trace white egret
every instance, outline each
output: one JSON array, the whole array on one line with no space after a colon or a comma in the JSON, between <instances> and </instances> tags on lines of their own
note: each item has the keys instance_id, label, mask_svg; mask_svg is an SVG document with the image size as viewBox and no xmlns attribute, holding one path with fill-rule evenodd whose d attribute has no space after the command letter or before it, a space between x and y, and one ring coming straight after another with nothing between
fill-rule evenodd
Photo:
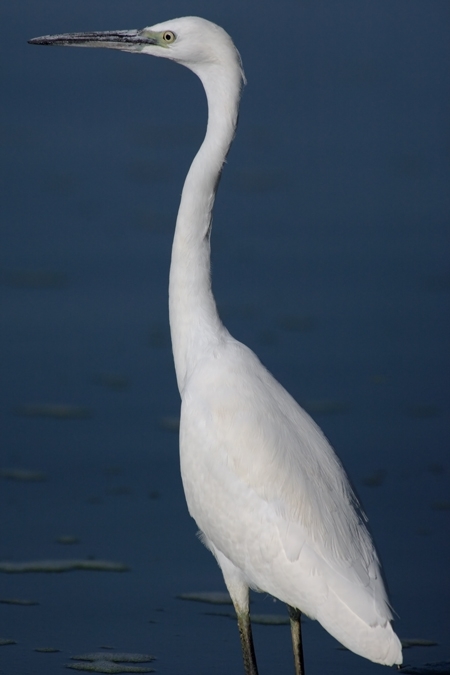
<instances>
[{"instance_id":1,"label":"white egret","mask_svg":"<svg viewBox=\"0 0 450 675\"><path fill-rule=\"evenodd\" d=\"M247 675L257 675L249 614L249 587L271 594L289 605L296 671L303 672L300 620L301 612L316 620L347 648L375 662L390 665L402 663L401 643L391 627L391 614L377 556L362 513L341 464L320 429L259 361L252 351L232 337L221 322L210 285L210 236L214 199L224 161L235 134L240 96L244 78L240 56L228 34L215 24L197 17L183 17L139 30L63 34L34 38L32 44L111 48L171 59L191 69L202 81L208 101L207 133L186 177L177 218L170 271L169 298L170 321L174 361L181 399L180 450L182 479L189 511L200 529L203 542L217 558L236 611Z\"/></svg>"}]
</instances>

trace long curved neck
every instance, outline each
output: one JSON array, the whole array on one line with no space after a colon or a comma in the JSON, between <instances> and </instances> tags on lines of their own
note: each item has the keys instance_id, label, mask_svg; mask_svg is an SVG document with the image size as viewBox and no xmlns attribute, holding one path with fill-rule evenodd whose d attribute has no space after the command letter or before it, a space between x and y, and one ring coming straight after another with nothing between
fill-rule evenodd
<instances>
[{"instance_id":1,"label":"long curved neck","mask_svg":"<svg viewBox=\"0 0 450 675\"><path fill-rule=\"evenodd\" d=\"M169 287L169 313L173 352L178 385L181 395L188 375L207 347L215 341L219 341L226 331L220 320L211 287L210 268L210 237L213 205L222 167L235 133L241 86L241 73L214 65L205 73L197 73L203 82L208 102L208 123L205 138L190 168L184 184L177 220L172 250Z\"/></svg>"}]
</instances>

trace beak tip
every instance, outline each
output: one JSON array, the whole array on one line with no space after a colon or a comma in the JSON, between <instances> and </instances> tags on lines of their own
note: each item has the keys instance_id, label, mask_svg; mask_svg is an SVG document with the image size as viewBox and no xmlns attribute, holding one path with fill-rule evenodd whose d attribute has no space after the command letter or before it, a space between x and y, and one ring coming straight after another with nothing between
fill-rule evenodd
<instances>
[{"instance_id":1,"label":"beak tip","mask_svg":"<svg viewBox=\"0 0 450 675\"><path fill-rule=\"evenodd\" d=\"M29 44L36 45L43 45L50 44L48 40L45 39L45 37L38 37L30 39L26 42Z\"/></svg>"}]
</instances>

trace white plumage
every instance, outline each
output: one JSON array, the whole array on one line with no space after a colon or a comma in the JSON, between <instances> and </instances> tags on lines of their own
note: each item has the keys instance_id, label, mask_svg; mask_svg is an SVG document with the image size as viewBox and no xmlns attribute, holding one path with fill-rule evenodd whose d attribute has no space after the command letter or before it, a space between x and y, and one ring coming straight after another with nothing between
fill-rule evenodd
<instances>
[{"instance_id":1,"label":"white plumage","mask_svg":"<svg viewBox=\"0 0 450 675\"><path fill-rule=\"evenodd\" d=\"M183 393L180 442L182 478L189 510L204 535L204 541L216 556L232 594L235 587L244 598L247 586L267 592L318 620L334 637L351 650L374 661L389 665L401 661L400 644L389 623L391 616L374 548L341 465L319 428L260 363L254 354L224 331L221 341L206 351L190 376Z\"/></svg>"},{"instance_id":2,"label":"white plumage","mask_svg":"<svg viewBox=\"0 0 450 675\"><path fill-rule=\"evenodd\" d=\"M169 293L170 319L176 374L182 400L180 432L181 473L189 511L201 530L203 540L218 560L237 612L247 673L257 673L248 618L248 587L267 592L318 621L341 643L358 654L379 663L389 665L402 663L401 645L391 626L391 616L377 555L358 504L340 462L317 425L272 376L249 349L232 338L219 319L210 285L210 234L213 203L222 166L235 132L240 94L244 78L240 57L229 36L219 27L201 18L188 17L162 23L139 31L69 34L34 39L33 43L106 47L170 58L188 67L200 77L207 95L209 115L206 137L190 168L182 194L173 245ZM292 621L300 632L299 613ZM296 661L297 673L303 666L301 656Z\"/></svg>"}]
</instances>

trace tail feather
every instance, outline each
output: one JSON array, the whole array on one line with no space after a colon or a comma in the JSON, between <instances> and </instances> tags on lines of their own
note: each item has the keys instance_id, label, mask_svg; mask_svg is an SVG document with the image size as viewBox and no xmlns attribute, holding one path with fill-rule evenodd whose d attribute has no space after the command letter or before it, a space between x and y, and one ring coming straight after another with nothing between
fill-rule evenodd
<instances>
[{"instance_id":1,"label":"tail feather","mask_svg":"<svg viewBox=\"0 0 450 675\"><path fill-rule=\"evenodd\" d=\"M388 619L374 625L370 625L361 619L331 591L326 604L317 614L317 619L325 629L347 648L357 654L379 664L391 666L395 664L401 664L403 660L401 642L393 630L391 624Z\"/></svg>"}]
</instances>

